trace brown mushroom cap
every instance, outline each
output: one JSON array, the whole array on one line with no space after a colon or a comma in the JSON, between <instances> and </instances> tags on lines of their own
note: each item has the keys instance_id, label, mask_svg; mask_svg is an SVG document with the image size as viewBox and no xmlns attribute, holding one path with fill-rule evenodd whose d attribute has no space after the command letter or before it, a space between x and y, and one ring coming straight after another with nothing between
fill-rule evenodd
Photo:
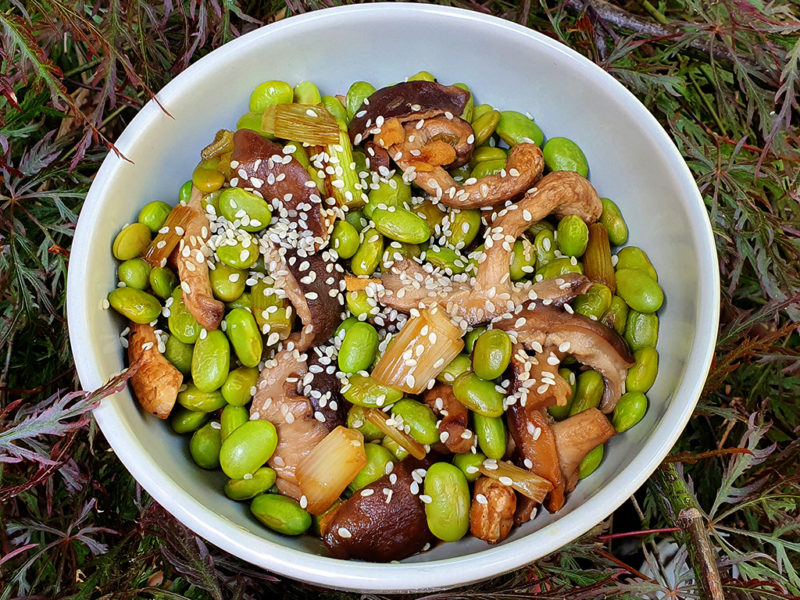
<instances>
[{"instance_id":1,"label":"brown mushroom cap","mask_svg":"<svg viewBox=\"0 0 800 600\"><path fill-rule=\"evenodd\" d=\"M158 348L158 340L153 327L148 324L138 324L131 322L128 343L128 361L132 368L135 364L137 369L130 379L135 396L142 407L148 412L161 419L167 419L176 401L184 377L163 355Z\"/></svg>"},{"instance_id":2,"label":"brown mushroom cap","mask_svg":"<svg viewBox=\"0 0 800 600\"><path fill-rule=\"evenodd\" d=\"M580 463L589 452L599 445L604 443L617 433L605 415L595 408L590 408L562 421L553 423L551 427L554 438L561 470L567 482L566 490L571 491L577 483Z\"/></svg>"},{"instance_id":3,"label":"brown mushroom cap","mask_svg":"<svg viewBox=\"0 0 800 600\"><path fill-rule=\"evenodd\" d=\"M354 558L367 561L384 562L403 559L420 551L433 538L427 526L424 504L410 489L414 482L412 474L415 469L428 467L430 461L419 461L410 457L395 465L392 474L384 476L361 490L340 505L328 525L322 539L333 556L339 558Z\"/></svg>"},{"instance_id":4,"label":"brown mushroom cap","mask_svg":"<svg viewBox=\"0 0 800 600\"><path fill-rule=\"evenodd\" d=\"M291 154L286 153L284 147L251 130L240 129L233 136L234 147L231 157L231 186L244 189L262 197L273 207L273 222L268 233L270 239L283 246L303 249L311 253L327 244L332 226L316 186L306 170Z\"/></svg>"},{"instance_id":5,"label":"brown mushroom cap","mask_svg":"<svg viewBox=\"0 0 800 600\"><path fill-rule=\"evenodd\" d=\"M454 86L445 86L435 82L419 81L410 81L378 89L367 99L351 121L348 131L352 142L357 145L374 133L376 128L380 128L379 124L396 117L400 122L424 119L447 113L457 116L462 114L470 97L470 92Z\"/></svg>"},{"instance_id":6,"label":"brown mushroom cap","mask_svg":"<svg viewBox=\"0 0 800 600\"><path fill-rule=\"evenodd\" d=\"M405 138L403 142L390 146L389 153L404 170L413 166L420 170L427 169L420 164L425 162L424 154L427 145L435 141L442 141L449 145L455 154L455 158L447 163L443 163L446 168L457 168L469 162L474 148L474 133L470 124L462 119L457 117L440 116L418 121L406 123L404 127ZM433 195L437 194L421 184L429 180L421 177L420 171L418 185ZM435 172L442 171L446 173L445 169L439 168ZM527 188L523 188L520 193L524 192Z\"/></svg>"},{"instance_id":7,"label":"brown mushroom cap","mask_svg":"<svg viewBox=\"0 0 800 600\"><path fill-rule=\"evenodd\" d=\"M430 389L425 391L423 395L423 402L431 409L439 420L438 431L442 434L447 434L445 442L434 445L434 450L444 453L452 453L456 454L469 452L476 441L475 436L463 437L464 432L468 430L469 420L468 409L455 398L451 385L438 383Z\"/></svg>"},{"instance_id":8,"label":"brown mushroom cap","mask_svg":"<svg viewBox=\"0 0 800 600\"><path fill-rule=\"evenodd\" d=\"M342 383L336 376L337 366L335 354L329 355L318 345L308 350L308 373L301 382L301 392L310 402L315 415L319 413L324 419L323 423L330 432L338 426L345 426L349 404L340 393Z\"/></svg>"}]
</instances>

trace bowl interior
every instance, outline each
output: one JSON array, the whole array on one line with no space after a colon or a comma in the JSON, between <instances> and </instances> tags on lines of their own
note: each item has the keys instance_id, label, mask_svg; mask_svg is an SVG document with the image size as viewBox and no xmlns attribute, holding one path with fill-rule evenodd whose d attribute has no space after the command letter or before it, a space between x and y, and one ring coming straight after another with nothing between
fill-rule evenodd
<instances>
[{"instance_id":1,"label":"bowl interior","mask_svg":"<svg viewBox=\"0 0 800 600\"><path fill-rule=\"evenodd\" d=\"M93 390L124 366L118 335L123 323L101 303L115 284L115 265L110 252L112 239L124 223L135 221L140 206L155 199L175 203L179 186L190 176L200 151L220 128L234 128L238 117L246 111L250 92L262 80L315 81L324 94L344 94L352 81L368 80L378 87L401 80L424 68L444 83L467 82L479 102L530 113L548 137L567 136L579 144L588 158L592 184L621 207L630 229L629 243L645 248L657 268L667 300L661 316L659 377L649 395L651 407L641 424L610 442L601 468L577 487L562 512L538 516L494 549L473 538L441 546L396 565L345 563L324 557L322 544L310 537L288 538L273 534L249 516L246 504L233 503L222 494L223 475L197 469L188 455L187 439L171 433L166 425L140 411L127 390L106 401L95 413L102 429L122 461L153 497L190 527L219 546L263 567L303 580L341 588L382 591L420 590L465 583L520 566L559 547L604 518L645 480L678 437L702 388L715 338L718 307L716 261L709 225L700 197L684 163L662 129L632 96L596 67L553 40L506 22L469 12L430 6L382 4L321 11L265 27L221 48L188 69L157 95L168 115L150 102L122 135L117 145L131 163L110 154L98 175L81 214L70 265L68 297L71 340L83 387Z\"/></svg>"}]
</instances>

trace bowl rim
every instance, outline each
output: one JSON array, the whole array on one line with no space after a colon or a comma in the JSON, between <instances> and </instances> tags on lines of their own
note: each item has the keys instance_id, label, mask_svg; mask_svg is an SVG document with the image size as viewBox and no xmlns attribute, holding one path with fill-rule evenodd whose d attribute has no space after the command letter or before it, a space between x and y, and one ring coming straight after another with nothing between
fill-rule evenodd
<instances>
[{"instance_id":1,"label":"bowl rim","mask_svg":"<svg viewBox=\"0 0 800 600\"><path fill-rule=\"evenodd\" d=\"M298 15L264 26L223 45L187 68L156 94L163 101L191 85L193 76L215 61L224 63L244 44L257 43L260 37L322 19L368 14L388 17L398 13L476 21L511 35L523 36L562 54L565 60L576 62L583 75L613 95L629 111L629 117L646 129L656 142L693 207L702 217L694 220L700 251L699 257L698 322L707 324L697 332L683 376L657 429L662 435L651 437L621 472L566 517L536 531L536 545L529 536L464 556L424 562L390 564L343 561L283 546L237 527L177 486L156 463L137 460L147 452L119 417L114 402L107 400L93 412L95 419L120 460L140 485L185 526L220 548L251 563L287 577L333 588L365 592L411 592L465 585L507 572L548 554L581 535L611 514L649 478L680 436L701 393L714 353L720 309L718 260L711 225L697 185L674 143L652 114L626 88L598 66L566 46L534 30L500 18L458 8L412 3L380 3L334 7ZM79 265L89 264L89 243L91 228L99 221L102 192L125 162L110 152L103 162L88 193L76 227L67 281L67 311L71 348L82 386L92 390L105 382L96 365L92 344L80 333L86 330L94 303L87 302ZM156 102L150 99L120 136L115 145L123 154L141 129L146 129L161 112Z\"/></svg>"}]
</instances>

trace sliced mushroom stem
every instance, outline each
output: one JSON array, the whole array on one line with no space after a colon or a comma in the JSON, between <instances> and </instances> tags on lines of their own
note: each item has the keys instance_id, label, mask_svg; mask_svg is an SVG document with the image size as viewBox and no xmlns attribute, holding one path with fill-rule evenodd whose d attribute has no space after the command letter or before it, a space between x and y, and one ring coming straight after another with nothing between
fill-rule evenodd
<instances>
[{"instance_id":1,"label":"sliced mushroom stem","mask_svg":"<svg viewBox=\"0 0 800 600\"><path fill-rule=\"evenodd\" d=\"M567 481L567 491L571 491L577 483L580 463L587 454L597 446L606 442L616 434L614 428L606 416L596 409L588 409L569 418L551 425L557 450L560 467Z\"/></svg>"},{"instance_id":2,"label":"sliced mushroom stem","mask_svg":"<svg viewBox=\"0 0 800 600\"><path fill-rule=\"evenodd\" d=\"M128 343L128 358L130 366L139 365L130 381L137 400L146 411L161 419L167 419L175 403L184 377L163 355L159 350L159 341L154 328L148 324L138 324L129 322L130 332Z\"/></svg>"},{"instance_id":3,"label":"sliced mushroom stem","mask_svg":"<svg viewBox=\"0 0 800 600\"><path fill-rule=\"evenodd\" d=\"M489 477L482 477L476 480L470 512L470 530L472 534L490 544L498 543L507 537L513 524L517 503L516 493L509 487Z\"/></svg>"}]
</instances>

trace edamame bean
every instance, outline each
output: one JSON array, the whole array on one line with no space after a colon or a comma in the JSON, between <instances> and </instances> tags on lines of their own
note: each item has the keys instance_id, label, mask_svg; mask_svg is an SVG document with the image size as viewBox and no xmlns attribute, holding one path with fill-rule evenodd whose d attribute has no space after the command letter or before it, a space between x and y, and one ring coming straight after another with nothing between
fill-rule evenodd
<instances>
[{"instance_id":1,"label":"edamame bean","mask_svg":"<svg viewBox=\"0 0 800 600\"><path fill-rule=\"evenodd\" d=\"M300 142L291 142L284 148L293 149L291 155L303 166L308 174L317 186L318 191L324 194L325 192L325 179L319 175L319 170L315 167L311 165L308 153L305 147Z\"/></svg>"},{"instance_id":2,"label":"edamame bean","mask_svg":"<svg viewBox=\"0 0 800 600\"><path fill-rule=\"evenodd\" d=\"M359 81L352 84L348 90L346 96L346 107L349 120L353 120L354 115L361 109L363 102L377 90L371 83Z\"/></svg>"},{"instance_id":3,"label":"edamame bean","mask_svg":"<svg viewBox=\"0 0 800 600\"><path fill-rule=\"evenodd\" d=\"M198 188L201 192L208 193L215 192L221 188L225 181L225 177L223 173L216 169L217 159L213 159L213 161L205 161L199 164L193 172L192 177L193 186ZM208 165L215 164L213 168Z\"/></svg>"},{"instance_id":4,"label":"edamame bean","mask_svg":"<svg viewBox=\"0 0 800 600\"><path fill-rule=\"evenodd\" d=\"M413 206L412 210L426 221L433 235L440 233L442 228L442 223L446 215L446 213L440 204L434 204L429 200L424 200L424 201Z\"/></svg>"},{"instance_id":5,"label":"edamame bean","mask_svg":"<svg viewBox=\"0 0 800 600\"><path fill-rule=\"evenodd\" d=\"M228 405L223 408L220 414L220 427L221 438L223 442L236 429L243 424L249 421L249 411L243 406Z\"/></svg>"},{"instance_id":6,"label":"edamame bean","mask_svg":"<svg viewBox=\"0 0 800 600\"><path fill-rule=\"evenodd\" d=\"M274 136L265 132L262 128L263 111L259 112L247 112L239 118L236 125L237 129L246 129L254 131L270 139L274 139Z\"/></svg>"},{"instance_id":7,"label":"edamame bean","mask_svg":"<svg viewBox=\"0 0 800 600\"><path fill-rule=\"evenodd\" d=\"M535 234L533 245L536 253L536 263L540 268L555 259L556 242L555 241L554 230L544 229Z\"/></svg>"},{"instance_id":8,"label":"edamame bean","mask_svg":"<svg viewBox=\"0 0 800 600\"><path fill-rule=\"evenodd\" d=\"M419 443L424 444L431 445L439 441L439 432L437 426L436 417L429 407L417 401L409 399L402 399L393 405L391 413L395 421L402 420L402 426L397 424L398 428L401 428Z\"/></svg>"},{"instance_id":9,"label":"edamame bean","mask_svg":"<svg viewBox=\"0 0 800 600\"><path fill-rule=\"evenodd\" d=\"M138 218L139 222L146 225L154 235L163 225L172 210L170 205L161 201L153 201L144 206L139 213Z\"/></svg>"},{"instance_id":10,"label":"edamame bean","mask_svg":"<svg viewBox=\"0 0 800 600\"><path fill-rule=\"evenodd\" d=\"M373 443L366 443L364 447L367 459L367 463L350 483L348 487L352 492L356 492L384 476L387 464L394 461L394 455L387 449L379 444Z\"/></svg>"},{"instance_id":11,"label":"edamame bean","mask_svg":"<svg viewBox=\"0 0 800 600\"><path fill-rule=\"evenodd\" d=\"M436 378L439 382L451 384L462 374L466 372L470 372L472 368L472 362L469 356L465 354L459 354L454 358Z\"/></svg>"},{"instance_id":12,"label":"edamame bean","mask_svg":"<svg viewBox=\"0 0 800 600\"><path fill-rule=\"evenodd\" d=\"M598 371L588 370L580 373L577 377L576 391L570 407L569 415L572 416L590 408L596 408L600 404L605 388L604 380Z\"/></svg>"},{"instance_id":13,"label":"edamame bean","mask_svg":"<svg viewBox=\"0 0 800 600\"><path fill-rule=\"evenodd\" d=\"M353 211L347 212L345 216L345 220L355 228L357 232L361 233L368 224L368 222L364 215L363 210Z\"/></svg>"},{"instance_id":14,"label":"edamame bean","mask_svg":"<svg viewBox=\"0 0 800 600\"><path fill-rule=\"evenodd\" d=\"M567 215L561 219L558 225L557 234L558 246L562 253L568 256L579 257L583 255L588 244L589 232L588 227L584 221L577 215Z\"/></svg>"},{"instance_id":15,"label":"edamame bean","mask_svg":"<svg viewBox=\"0 0 800 600\"><path fill-rule=\"evenodd\" d=\"M238 426L223 442L220 451L220 465L224 473L232 479L237 479L253 473L266 462L273 454L277 445L277 433L273 424L265 420L250 420Z\"/></svg>"},{"instance_id":16,"label":"edamame bean","mask_svg":"<svg viewBox=\"0 0 800 600\"><path fill-rule=\"evenodd\" d=\"M219 467L220 463L219 459L221 443L221 439L219 423L213 422L207 424L195 431L190 440L189 446L190 454L195 463L202 468L211 470Z\"/></svg>"},{"instance_id":17,"label":"edamame bean","mask_svg":"<svg viewBox=\"0 0 800 600\"><path fill-rule=\"evenodd\" d=\"M632 309L644 313L652 313L658 310L663 303L663 292L658 283L649 276L645 271L636 269L622 269L616 271L617 293Z\"/></svg>"},{"instance_id":18,"label":"edamame bean","mask_svg":"<svg viewBox=\"0 0 800 600\"><path fill-rule=\"evenodd\" d=\"M473 352L475 344L479 338L487 329L487 325L483 325L474 328L465 335L464 339L466 352L470 354Z\"/></svg>"},{"instance_id":19,"label":"edamame bean","mask_svg":"<svg viewBox=\"0 0 800 600\"><path fill-rule=\"evenodd\" d=\"M370 298L364 289L357 291L350 291L345 295L346 305L351 314L361 321L365 320L369 316L378 312L377 304L374 299Z\"/></svg>"},{"instance_id":20,"label":"edamame bean","mask_svg":"<svg viewBox=\"0 0 800 600\"><path fill-rule=\"evenodd\" d=\"M536 256L536 252L535 248L531 242L525 238L516 240L512 249L512 253L510 265L510 273L512 281L518 281L532 275L535 270Z\"/></svg>"},{"instance_id":21,"label":"edamame bean","mask_svg":"<svg viewBox=\"0 0 800 600\"><path fill-rule=\"evenodd\" d=\"M478 162L470 172L470 178L480 179L487 176L500 173L506 166L506 159L495 159L493 160L487 160Z\"/></svg>"},{"instance_id":22,"label":"edamame bean","mask_svg":"<svg viewBox=\"0 0 800 600\"><path fill-rule=\"evenodd\" d=\"M474 97L470 89L466 84L462 83L455 83L454 86L464 90L470 93L469 98L461 115L460 114L460 118L470 123L473 117L474 101Z\"/></svg>"},{"instance_id":23,"label":"edamame bean","mask_svg":"<svg viewBox=\"0 0 800 600\"><path fill-rule=\"evenodd\" d=\"M377 188L369 191L367 204L363 207L363 212L368 218L373 218L373 213L376 208L408 208L411 204L411 186L403 180L401 175L396 174L387 182L380 182Z\"/></svg>"},{"instance_id":24,"label":"edamame bean","mask_svg":"<svg viewBox=\"0 0 800 600\"><path fill-rule=\"evenodd\" d=\"M126 226L119 232L114 241L112 247L112 252L115 258L121 261L124 261L138 257L144 253L151 241L151 232L147 225L137 222Z\"/></svg>"},{"instance_id":25,"label":"edamame bean","mask_svg":"<svg viewBox=\"0 0 800 600\"><path fill-rule=\"evenodd\" d=\"M381 446L387 449L395 457L397 461L401 461L408 457L409 453L404 447L400 445L394 440L386 435L381 442Z\"/></svg>"},{"instance_id":26,"label":"edamame bean","mask_svg":"<svg viewBox=\"0 0 800 600\"><path fill-rule=\"evenodd\" d=\"M149 275L151 271L151 266L144 259L138 258L134 258L125 261L118 266L118 275L119 281L125 283L126 287L144 290L148 287L149 281Z\"/></svg>"},{"instance_id":27,"label":"edamame bean","mask_svg":"<svg viewBox=\"0 0 800 600\"><path fill-rule=\"evenodd\" d=\"M476 147L481 145L489 139L494 132L501 118L501 112L494 110L490 110L473 119L472 125L474 133L474 144Z\"/></svg>"},{"instance_id":28,"label":"edamame bean","mask_svg":"<svg viewBox=\"0 0 800 600\"><path fill-rule=\"evenodd\" d=\"M470 493L466 478L460 469L451 464L443 462L436 462L428 468L424 483L424 494L432 500L424 505L428 527L432 534L441 540L450 542L459 540L465 535L469 528Z\"/></svg>"},{"instance_id":29,"label":"edamame bean","mask_svg":"<svg viewBox=\"0 0 800 600\"><path fill-rule=\"evenodd\" d=\"M501 460L506 450L506 429L502 417L484 417L476 412L473 416L474 429L481 451L489 458Z\"/></svg>"},{"instance_id":30,"label":"edamame bean","mask_svg":"<svg viewBox=\"0 0 800 600\"><path fill-rule=\"evenodd\" d=\"M562 257L551 260L544 265L539 267L536 272L535 280L546 279L556 277L570 273L574 273L583 274L583 269L581 265L575 257Z\"/></svg>"},{"instance_id":31,"label":"edamame bean","mask_svg":"<svg viewBox=\"0 0 800 600\"><path fill-rule=\"evenodd\" d=\"M645 393L651 388L655 381L658 371L658 353L653 347L642 347L634 352L635 365L628 370L626 381L626 390L629 392L640 392Z\"/></svg>"},{"instance_id":32,"label":"edamame bean","mask_svg":"<svg viewBox=\"0 0 800 600\"><path fill-rule=\"evenodd\" d=\"M639 248L634 246L628 246L619 250L617 254L617 262L615 266L615 270L630 269L636 269L641 270L648 274L653 280L658 281L657 273L652 264L649 258L645 252Z\"/></svg>"},{"instance_id":33,"label":"edamame bean","mask_svg":"<svg viewBox=\"0 0 800 600\"><path fill-rule=\"evenodd\" d=\"M474 346L472 365L473 370L477 376L487 380L496 379L504 373L511 359L512 345L510 338L504 330L492 329L484 332L477 340Z\"/></svg>"},{"instance_id":34,"label":"edamame bean","mask_svg":"<svg viewBox=\"0 0 800 600\"><path fill-rule=\"evenodd\" d=\"M430 72L426 71L419 71L419 72L409 77L408 77L407 81L422 81L435 82L436 80L434 76Z\"/></svg>"},{"instance_id":35,"label":"edamame bean","mask_svg":"<svg viewBox=\"0 0 800 600\"><path fill-rule=\"evenodd\" d=\"M226 303L226 308L230 310L237 308L243 308L251 311L253 310L252 301L252 297L250 292L243 292L239 297L234 300L230 301Z\"/></svg>"},{"instance_id":36,"label":"edamame bean","mask_svg":"<svg viewBox=\"0 0 800 600\"><path fill-rule=\"evenodd\" d=\"M523 143L533 143L541 147L544 140L543 133L533 120L520 112L512 111L502 111L500 119L497 125L496 131L500 138L504 141L511 147Z\"/></svg>"},{"instance_id":37,"label":"edamame bean","mask_svg":"<svg viewBox=\"0 0 800 600\"><path fill-rule=\"evenodd\" d=\"M201 334L195 343L192 359L191 371L193 382L198 389L205 392L211 392L219 389L225 381L229 373L230 361L230 345L224 333L218 330L206 331L205 336Z\"/></svg>"},{"instance_id":38,"label":"edamame bean","mask_svg":"<svg viewBox=\"0 0 800 600\"><path fill-rule=\"evenodd\" d=\"M214 269L209 271L209 277L212 290L215 297L224 302L232 302L238 299L242 294L246 287L247 272L221 262L216 265Z\"/></svg>"},{"instance_id":39,"label":"edamame bean","mask_svg":"<svg viewBox=\"0 0 800 600\"><path fill-rule=\"evenodd\" d=\"M157 320L161 313L161 305L158 299L150 294L139 289L128 287L121 287L110 292L107 298L111 307L129 320L139 324L146 324L151 322Z\"/></svg>"},{"instance_id":40,"label":"edamame bean","mask_svg":"<svg viewBox=\"0 0 800 600\"><path fill-rule=\"evenodd\" d=\"M507 158L507 153L505 149L497 147L487 146L480 146L474 150L469 163L471 167L475 167L480 162L495 160L501 160L505 162Z\"/></svg>"},{"instance_id":41,"label":"edamame bean","mask_svg":"<svg viewBox=\"0 0 800 600\"><path fill-rule=\"evenodd\" d=\"M268 491L275 484L277 476L275 471L268 467L260 467L250 478L232 479L227 482L224 488L224 492L230 499L238 501L248 500Z\"/></svg>"},{"instance_id":42,"label":"edamame bean","mask_svg":"<svg viewBox=\"0 0 800 600\"><path fill-rule=\"evenodd\" d=\"M345 399L352 404L366 408L379 408L393 404L402 398L403 394L402 392L393 388L380 384L370 376L357 373L349 376L346 384L341 388L341 392Z\"/></svg>"},{"instance_id":43,"label":"edamame bean","mask_svg":"<svg viewBox=\"0 0 800 600\"><path fill-rule=\"evenodd\" d=\"M229 312L225 319L225 333L230 341L241 364L247 367L256 367L261 359L263 351L263 341L257 324L253 315L248 309L236 308Z\"/></svg>"},{"instance_id":44,"label":"edamame bean","mask_svg":"<svg viewBox=\"0 0 800 600\"><path fill-rule=\"evenodd\" d=\"M340 128L343 124L345 129L349 121L346 108L339 99L334 96L322 96L321 101L323 105L337 120L340 124Z\"/></svg>"},{"instance_id":45,"label":"edamame bean","mask_svg":"<svg viewBox=\"0 0 800 600\"><path fill-rule=\"evenodd\" d=\"M581 462L579 466L579 479L583 479L589 476L593 472L595 471L602 461L604 453L604 445L600 444L588 453Z\"/></svg>"},{"instance_id":46,"label":"edamame bean","mask_svg":"<svg viewBox=\"0 0 800 600\"><path fill-rule=\"evenodd\" d=\"M374 209L371 217L377 230L386 237L401 242L413 244L423 243L431 237L431 230L425 220L409 210L402 208L392 207L387 209L379 208Z\"/></svg>"},{"instance_id":47,"label":"edamame bean","mask_svg":"<svg viewBox=\"0 0 800 600\"><path fill-rule=\"evenodd\" d=\"M535 222L529 226L527 232L530 236L535 237L539 232L547 230L551 232L555 232L556 228L553 224L546 220L541 220L536 222Z\"/></svg>"},{"instance_id":48,"label":"edamame bean","mask_svg":"<svg viewBox=\"0 0 800 600\"><path fill-rule=\"evenodd\" d=\"M337 252L340 258L347 259L351 258L356 252L359 246L359 233L352 225L345 220L336 222L331 237L332 248Z\"/></svg>"},{"instance_id":49,"label":"edamame bean","mask_svg":"<svg viewBox=\"0 0 800 600\"><path fill-rule=\"evenodd\" d=\"M199 336L202 328L191 313L187 309L182 299L182 288L176 287L171 295L172 301L169 305L170 313L168 319L168 326L171 333L182 342L186 344L194 344Z\"/></svg>"},{"instance_id":50,"label":"edamame bean","mask_svg":"<svg viewBox=\"0 0 800 600\"><path fill-rule=\"evenodd\" d=\"M456 399L473 412L489 417L500 417L503 413L503 401L506 395L499 391L494 383L483 379L471 372L466 372L459 376L453 384L453 391Z\"/></svg>"},{"instance_id":51,"label":"edamame bean","mask_svg":"<svg viewBox=\"0 0 800 600\"><path fill-rule=\"evenodd\" d=\"M201 199L201 206L204 212L210 215L219 215L220 213L219 201L222 191L218 190L213 192L203 195Z\"/></svg>"},{"instance_id":52,"label":"edamame bean","mask_svg":"<svg viewBox=\"0 0 800 600\"><path fill-rule=\"evenodd\" d=\"M457 249L461 249L471 244L479 232L481 224L481 218L480 211L476 209L451 209L448 214L448 224L446 236L446 243L451 246Z\"/></svg>"},{"instance_id":53,"label":"edamame bean","mask_svg":"<svg viewBox=\"0 0 800 600\"><path fill-rule=\"evenodd\" d=\"M229 404L235 406L242 406L249 402L255 391L259 373L257 368L249 367L240 367L231 371L230 372L220 390L225 401Z\"/></svg>"},{"instance_id":54,"label":"edamame bean","mask_svg":"<svg viewBox=\"0 0 800 600\"><path fill-rule=\"evenodd\" d=\"M190 375L193 346L182 342L175 335L170 335L166 341L164 354L165 358L182 373L186 376Z\"/></svg>"},{"instance_id":55,"label":"edamame bean","mask_svg":"<svg viewBox=\"0 0 800 600\"><path fill-rule=\"evenodd\" d=\"M600 221L607 230L609 239L612 245L618 246L623 244L627 241L628 235L628 229L621 212L617 205L611 200L607 198L601 198L603 209Z\"/></svg>"},{"instance_id":56,"label":"edamame bean","mask_svg":"<svg viewBox=\"0 0 800 600\"><path fill-rule=\"evenodd\" d=\"M310 514L300 506L298 502L289 497L278 494L267 493L256 496L251 502L250 509L253 515L267 527L281 534L294 536L304 533L311 525L312 519Z\"/></svg>"},{"instance_id":57,"label":"edamame bean","mask_svg":"<svg viewBox=\"0 0 800 600\"><path fill-rule=\"evenodd\" d=\"M179 201L186 202L190 201L192 190L193 185L191 180L187 180L179 189Z\"/></svg>"},{"instance_id":58,"label":"edamame bean","mask_svg":"<svg viewBox=\"0 0 800 600\"><path fill-rule=\"evenodd\" d=\"M360 431L367 442L382 440L385 434L376 426L366 419L365 410L362 406L352 405L348 412L347 421L347 427Z\"/></svg>"},{"instance_id":59,"label":"edamame bean","mask_svg":"<svg viewBox=\"0 0 800 600\"><path fill-rule=\"evenodd\" d=\"M599 283L594 283L586 294L577 297L572 304L574 311L595 320L599 320L611 307L613 295L608 287Z\"/></svg>"},{"instance_id":60,"label":"edamame bean","mask_svg":"<svg viewBox=\"0 0 800 600\"><path fill-rule=\"evenodd\" d=\"M354 324L359 322L358 318L354 316L350 316L339 324L333 336L338 338L343 339L346 333Z\"/></svg>"},{"instance_id":61,"label":"edamame bean","mask_svg":"<svg viewBox=\"0 0 800 600\"><path fill-rule=\"evenodd\" d=\"M177 284L177 279L171 269L164 267L155 267L150 270L148 278L151 289L157 296L163 299L169 298Z\"/></svg>"},{"instance_id":62,"label":"edamame bean","mask_svg":"<svg viewBox=\"0 0 800 600\"><path fill-rule=\"evenodd\" d=\"M481 475L479 468L486 458L484 454L480 452L468 452L466 453L453 455L453 464L463 472L468 482L472 483L478 479Z\"/></svg>"},{"instance_id":63,"label":"edamame bean","mask_svg":"<svg viewBox=\"0 0 800 600\"><path fill-rule=\"evenodd\" d=\"M482 104L474 106L472 118L470 122L474 125L475 121L482 116L490 111L494 110L492 106L488 104Z\"/></svg>"},{"instance_id":64,"label":"edamame bean","mask_svg":"<svg viewBox=\"0 0 800 600\"><path fill-rule=\"evenodd\" d=\"M560 137L556 137L548 140L543 149L544 160L547 167L552 171L574 171L578 173L583 177L587 177L589 169L585 155L577 144L568 138Z\"/></svg>"},{"instance_id":65,"label":"edamame bean","mask_svg":"<svg viewBox=\"0 0 800 600\"><path fill-rule=\"evenodd\" d=\"M373 228L367 228L361 234L362 241L358 249L351 259L351 270L354 275L372 275L378 266L383 253L384 243L383 237L378 231Z\"/></svg>"},{"instance_id":66,"label":"edamame bean","mask_svg":"<svg viewBox=\"0 0 800 600\"><path fill-rule=\"evenodd\" d=\"M617 404L612 419L612 424L617 432L621 433L635 426L644 416L647 410L648 402L646 395L644 393L636 391L629 391L622 395Z\"/></svg>"},{"instance_id":67,"label":"edamame bean","mask_svg":"<svg viewBox=\"0 0 800 600\"><path fill-rule=\"evenodd\" d=\"M659 323L658 316L654 313L645 314L634 310L630 310L627 318L624 337L633 352L645 346L655 347L657 342Z\"/></svg>"},{"instance_id":68,"label":"edamame bean","mask_svg":"<svg viewBox=\"0 0 800 600\"><path fill-rule=\"evenodd\" d=\"M577 379L575 373L568 368L563 367L558 370L558 374L569 384L571 392L570 396L564 405L553 405L548 408L548 412L555 420L559 421L564 419L569 416L571 406L576 396L577 384Z\"/></svg>"},{"instance_id":69,"label":"edamame bean","mask_svg":"<svg viewBox=\"0 0 800 600\"><path fill-rule=\"evenodd\" d=\"M339 351L338 358L339 369L343 372L350 373L367 370L372 363L378 346L378 333L372 325L364 322L357 322L352 325L346 333Z\"/></svg>"},{"instance_id":70,"label":"edamame bean","mask_svg":"<svg viewBox=\"0 0 800 600\"><path fill-rule=\"evenodd\" d=\"M210 392L205 392L198 389L194 383L190 383L178 393L177 402L186 409L197 412L212 412L221 408L225 405L225 401L221 393L217 390Z\"/></svg>"},{"instance_id":71,"label":"edamame bean","mask_svg":"<svg viewBox=\"0 0 800 600\"><path fill-rule=\"evenodd\" d=\"M468 262L465 258L456 251L446 246L430 246L425 253L425 259L437 268L443 269L447 275L463 273L466 269Z\"/></svg>"},{"instance_id":72,"label":"edamame bean","mask_svg":"<svg viewBox=\"0 0 800 600\"><path fill-rule=\"evenodd\" d=\"M260 255L258 243L248 234L242 233L234 240L228 240L228 242L217 247L216 252L217 256L221 262L235 268L246 270L251 268L256 262Z\"/></svg>"},{"instance_id":73,"label":"edamame bean","mask_svg":"<svg viewBox=\"0 0 800 600\"><path fill-rule=\"evenodd\" d=\"M608 327L614 329L619 335L623 335L625 331L629 308L623 299L614 294L609 307L602 317L602 323Z\"/></svg>"},{"instance_id":74,"label":"edamame bean","mask_svg":"<svg viewBox=\"0 0 800 600\"><path fill-rule=\"evenodd\" d=\"M294 89L294 102L299 104L310 105L316 105L321 103L321 95L317 86L313 82L307 81L302 81Z\"/></svg>"},{"instance_id":75,"label":"edamame bean","mask_svg":"<svg viewBox=\"0 0 800 600\"><path fill-rule=\"evenodd\" d=\"M392 240L386 248L382 259L381 268L386 271L393 265L395 261L405 258L418 258L421 254L420 246L416 244L408 244Z\"/></svg>"},{"instance_id":76,"label":"edamame bean","mask_svg":"<svg viewBox=\"0 0 800 600\"><path fill-rule=\"evenodd\" d=\"M232 187L224 190L220 195L219 206L220 213L231 223L238 222L238 228L248 232L257 232L262 230L270 224L272 217L272 212L266 201L252 193L240 188Z\"/></svg>"},{"instance_id":77,"label":"edamame bean","mask_svg":"<svg viewBox=\"0 0 800 600\"><path fill-rule=\"evenodd\" d=\"M208 413L192 411L180 406L176 406L171 412L169 418L171 427L175 433L182 434L190 433L195 431L207 421L209 417Z\"/></svg>"},{"instance_id":78,"label":"edamame bean","mask_svg":"<svg viewBox=\"0 0 800 600\"><path fill-rule=\"evenodd\" d=\"M282 104L292 103L294 93L290 85L286 82L275 80L271 80L258 85L251 94L249 102L249 109L251 112L262 113L267 107Z\"/></svg>"}]
</instances>

